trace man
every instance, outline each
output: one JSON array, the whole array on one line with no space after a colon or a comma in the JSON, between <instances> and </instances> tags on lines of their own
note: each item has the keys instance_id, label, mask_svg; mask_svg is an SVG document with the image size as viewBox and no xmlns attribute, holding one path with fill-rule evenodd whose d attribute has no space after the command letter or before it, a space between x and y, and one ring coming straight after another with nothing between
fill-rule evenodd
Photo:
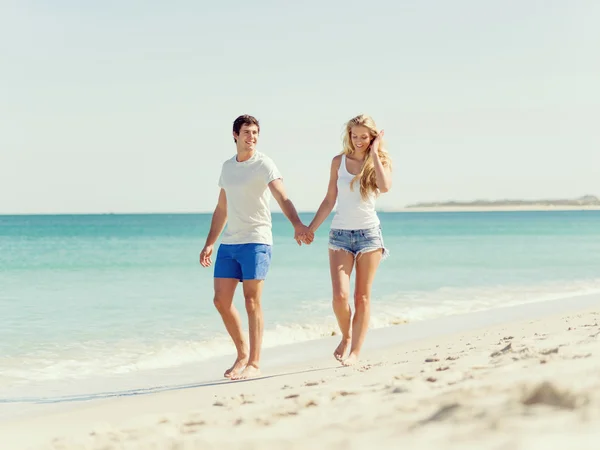
<instances>
[{"instance_id":1,"label":"man","mask_svg":"<svg viewBox=\"0 0 600 450\"><path fill-rule=\"evenodd\" d=\"M214 271L214 303L222 318L225 326L237 349L237 357L232 367L225 372L224 376L236 380L260 376L260 355L263 332L263 315L261 305L261 294L271 260L272 232L271 214L269 206L270 194L276 199L282 211L294 227L297 244L312 242L314 235L300 220L293 204L286 194L281 175L271 159L256 150L260 129L258 119L248 115L242 115L233 122L233 136L237 149L237 154L223 164L219 182L220 192L217 205L213 215L210 229L205 245L200 254L200 265L208 268L212 262L213 247L227 223L217 254ZM238 282L242 282L249 325L249 350L243 333L239 314L232 302Z\"/></svg>"}]
</instances>

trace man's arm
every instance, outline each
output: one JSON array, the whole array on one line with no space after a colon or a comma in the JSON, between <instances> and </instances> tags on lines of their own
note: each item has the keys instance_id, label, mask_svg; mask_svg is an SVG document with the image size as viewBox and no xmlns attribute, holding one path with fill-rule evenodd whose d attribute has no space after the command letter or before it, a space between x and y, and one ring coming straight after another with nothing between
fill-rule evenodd
<instances>
[{"instance_id":1,"label":"man's arm","mask_svg":"<svg viewBox=\"0 0 600 450\"><path fill-rule=\"evenodd\" d=\"M225 190L221 188L219 195L218 202L212 217L210 230L207 237L205 245L200 254L200 264L204 267L209 267L212 263L211 256L213 251L213 247L224 228L227 221L227 200Z\"/></svg>"},{"instance_id":2,"label":"man's arm","mask_svg":"<svg viewBox=\"0 0 600 450\"><path fill-rule=\"evenodd\" d=\"M279 205L282 211L294 227L295 233L294 239L301 245L301 241L308 243L312 242L314 235L301 221L295 208L292 202L288 197L284 187L283 181L279 178L272 181L268 184L270 190L273 196Z\"/></svg>"}]
</instances>

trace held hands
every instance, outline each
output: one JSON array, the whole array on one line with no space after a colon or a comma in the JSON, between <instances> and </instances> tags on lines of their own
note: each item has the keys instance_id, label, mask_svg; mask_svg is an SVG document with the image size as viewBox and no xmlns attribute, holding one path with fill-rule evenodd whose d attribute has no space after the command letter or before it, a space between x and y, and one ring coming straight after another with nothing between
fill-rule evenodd
<instances>
[{"instance_id":1,"label":"held hands","mask_svg":"<svg viewBox=\"0 0 600 450\"><path fill-rule=\"evenodd\" d=\"M384 130L381 130L378 135L372 142L370 147L371 151L371 155L372 157L379 156L378 152L381 141L384 135Z\"/></svg>"},{"instance_id":2,"label":"held hands","mask_svg":"<svg viewBox=\"0 0 600 450\"><path fill-rule=\"evenodd\" d=\"M309 245L314 239L314 233L308 227L303 224L301 224L297 226L296 225L295 230L294 239L297 241L298 245L302 245L302 243ZM212 261L213 245L205 245L200 253L199 257L199 261L201 266L206 268L212 265Z\"/></svg>"},{"instance_id":3,"label":"held hands","mask_svg":"<svg viewBox=\"0 0 600 450\"><path fill-rule=\"evenodd\" d=\"M303 224L298 224L294 229L295 231L294 238L300 247L303 243L309 245L314 239L314 234L308 227Z\"/></svg>"}]
</instances>

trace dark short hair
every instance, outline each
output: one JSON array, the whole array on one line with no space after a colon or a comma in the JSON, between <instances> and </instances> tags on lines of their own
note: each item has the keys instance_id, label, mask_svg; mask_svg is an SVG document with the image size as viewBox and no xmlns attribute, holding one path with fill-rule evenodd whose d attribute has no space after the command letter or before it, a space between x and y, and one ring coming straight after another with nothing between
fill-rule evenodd
<instances>
[{"instance_id":1,"label":"dark short hair","mask_svg":"<svg viewBox=\"0 0 600 450\"><path fill-rule=\"evenodd\" d=\"M260 133L260 128L259 121L254 117L250 115L242 115L237 117L233 123L233 132L239 136L240 131L243 125L256 125ZM234 137L234 142L238 142L237 141Z\"/></svg>"}]
</instances>

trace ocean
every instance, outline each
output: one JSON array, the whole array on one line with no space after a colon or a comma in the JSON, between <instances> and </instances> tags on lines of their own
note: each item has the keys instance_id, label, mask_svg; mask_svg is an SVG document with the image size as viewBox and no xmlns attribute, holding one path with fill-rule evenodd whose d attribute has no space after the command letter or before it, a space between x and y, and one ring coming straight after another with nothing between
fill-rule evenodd
<instances>
[{"instance_id":1,"label":"ocean","mask_svg":"<svg viewBox=\"0 0 600 450\"><path fill-rule=\"evenodd\" d=\"M233 348L212 302L212 269L202 269L197 260L210 225L211 214L138 214L134 215L76 215L0 216L0 403L13 403L89 392L101 385L103 390L120 389L117 381L129 377L128 387L135 386L136 380L154 380L159 372L162 386L170 383L169 375L184 365L201 368L212 357L233 354ZM552 211L548 212L424 212L380 213L385 243L391 254L379 267L372 294L372 329L445 316L600 292L600 211ZM265 348L330 336L338 330L332 312L327 243L329 221L321 227L312 245L299 247L293 239L293 229L282 214L273 214L273 260L262 298L265 318ZM235 301L245 320L242 294L239 288ZM313 214L301 214L305 223L311 220Z\"/></svg>"}]
</instances>

